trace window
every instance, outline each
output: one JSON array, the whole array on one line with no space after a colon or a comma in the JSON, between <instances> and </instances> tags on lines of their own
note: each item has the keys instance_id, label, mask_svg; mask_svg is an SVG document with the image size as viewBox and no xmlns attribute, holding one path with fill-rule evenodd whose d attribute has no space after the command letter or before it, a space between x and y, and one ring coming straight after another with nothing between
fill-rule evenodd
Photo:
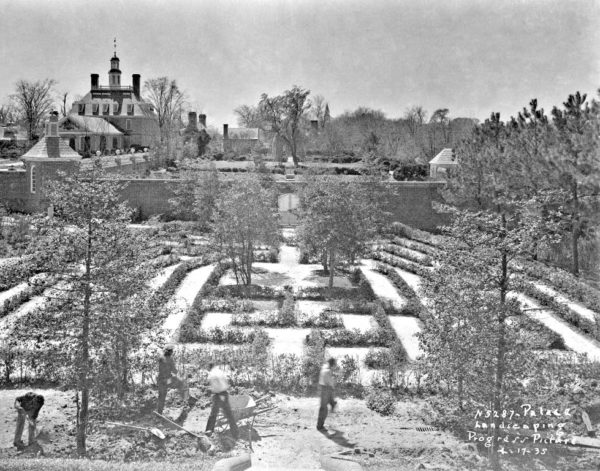
<instances>
[{"instance_id":1,"label":"window","mask_svg":"<svg viewBox=\"0 0 600 471\"><path fill-rule=\"evenodd\" d=\"M132 104L128 104L127 107L127 114L131 116L134 114L134 105Z\"/></svg>"},{"instance_id":2,"label":"window","mask_svg":"<svg viewBox=\"0 0 600 471\"><path fill-rule=\"evenodd\" d=\"M119 147L118 143L118 139L117 137L113 137L112 145L112 149L117 149Z\"/></svg>"},{"instance_id":3,"label":"window","mask_svg":"<svg viewBox=\"0 0 600 471\"><path fill-rule=\"evenodd\" d=\"M120 108L121 108L119 103L115 103L113 106L113 114L115 115L119 115L120 113Z\"/></svg>"},{"instance_id":4,"label":"window","mask_svg":"<svg viewBox=\"0 0 600 471\"><path fill-rule=\"evenodd\" d=\"M36 192L37 183L36 178L36 169L35 165L32 165L31 169L30 182L30 191L35 194Z\"/></svg>"},{"instance_id":5,"label":"window","mask_svg":"<svg viewBox=\"0 0 600 471\"><path fill-rule=\"evenodd\" d=\"M78 114L80 115L84 115L85 113L85 104L81 103L78 106Z\"/></svg>"},{"instance_id":6,"label":"window","mask_svg":"<svg viewBox=\"0 0 600 471\"><path fill-rule=\"evenodd\" d=\"M103 104L102 110L102 114L105 115L109 115L110 111L110 104Z\"/></svg>"},{"instance_id":7,"label":"window","mask_svg":"<svg viewBox=\"0 0 600 471\"><path fill-rule=\"evenodd\" d=\"M99 113L99 104L97 103L93 103L92 106L92 114L94 115L98 115Z\"/></svg>"},{"instance_id":8,"label":"window","mask_svg":"<svg viewBox=\"0 0 600 471\"><path fill-rule=\"evenodd\" d=\"M128 119L126 121L126 127L125 125L126 130L131 130L131 121L132 120Z\"/></svg>"}]
</instances>

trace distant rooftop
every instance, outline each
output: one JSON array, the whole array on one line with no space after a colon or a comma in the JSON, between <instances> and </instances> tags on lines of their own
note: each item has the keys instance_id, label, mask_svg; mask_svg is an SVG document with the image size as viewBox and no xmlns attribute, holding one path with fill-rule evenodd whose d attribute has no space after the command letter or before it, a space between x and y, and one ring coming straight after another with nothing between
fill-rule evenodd
<instances>
[{"instance_id":1,"label":"distant rooftop","mask_svg":"<svg viewBox=\"0 0 600 471\"><path fill-rule=\"evenodd\" d=\"M457 164L457 163L454 157L453 150L450 148L445 148L432 159L429 164Z\"/></svg>"}]
</instances>

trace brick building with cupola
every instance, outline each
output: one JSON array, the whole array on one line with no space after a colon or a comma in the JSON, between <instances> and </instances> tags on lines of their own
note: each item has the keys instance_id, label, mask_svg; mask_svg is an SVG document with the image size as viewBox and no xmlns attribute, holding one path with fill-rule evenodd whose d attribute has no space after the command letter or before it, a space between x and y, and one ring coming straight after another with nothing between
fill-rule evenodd
<instances>
[{"instance_id":1,"label":"brick building with cupola","mask_svg":"<svg viewBox=\"0 0 600 471\"><path fill-rule=\"evenodd\" d=\"M141 98L141 76L133 73L131 86L122 85L120 63L115 51L114 56L110 58L110 69L108 73L108 86L100 85L99 74L91 74L91 90L81 99L74 102L68 116L59 121L59 132L61 137L69 140L70 146L82 154L112 153L117 149L129 151L132 147L138 149L152 147L160 137L160 133L157 116L153 106Z\"/></svg>"}]
</instances>

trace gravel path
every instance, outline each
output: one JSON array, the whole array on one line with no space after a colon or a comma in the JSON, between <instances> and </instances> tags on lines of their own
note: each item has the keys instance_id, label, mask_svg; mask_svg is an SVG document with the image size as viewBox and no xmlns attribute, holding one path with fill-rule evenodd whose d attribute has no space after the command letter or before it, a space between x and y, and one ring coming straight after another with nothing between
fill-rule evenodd
<instances>
[{"instance_id":1,"label":"gravel path","mask_svg":"<svg viewBox=\"0 0 600 471\"><path fill-rule=\"evenodd\" d=\"M362 272L368 281L376 295L381 299L389 300L395 307L400 308L406 304L406 300L398 293L395 287L388 278L376 271L376 263L372 260L362 260L362 265L360 268Z\"/></svg>"},{"instance_id":2,"label":"gravel path","mask_svg":"<svg viewBox=\"0 0 600 471\"><path fill-rule=\"evenodd\" d=\"M543 324L553 331L562 336L567 347L572 350L578 353L586 353L591 360L596 361L600 361L600 343L594 340L589 338L578 332L565 321L561 319L549 310L538 310L541 305L529 297L520 293L509 293L509 296L515 297L523 304L526 309L537 309L535 310L525 311L526 315L535 320Z\"/></svg>"},{"instance_id":3,"label":"gravel path","mask_svg":"<svg viewBox=\"0 0 600 471\"><path fill-rule=\"evenodd\" d=\"M369 315L353 314L341 314L340 316L343 321L345 329L357 329L361 331L361 332L365 332L374 328L377 327L377 323L373 317Z\"/></svg>"},{"instance_id":4,"label":"gravel path","mask_svg":"<svg viewBox=\"0 0 600 471\"><path fill-rule=\"evenodd\" d=\"M48 297L57 297L61 295L56 291L62 289L67 285L63 282L48 288L40 295L35 296L28 301L19 306L20 307L0 320L0 338L6 338L10 333L16 320L33 311L38 308L43 306Z\"/></svg>"},{"instance_id":5,"label":"gravel path","mask_svg":"<svg viewBox=\"0 0 600 471\"><path fill-rule=\"evenodd\" d=\"M165 330L173 343L177 340L179 327L198 292L202 287L216 266L215 263L192 270L184 279L177 290L174 295L165 308L172 313L166 319L163 325L163 330Z\"/></svg>"},{"instance_id":6,"label":"gravel path","mask_svg":"<svg viewBox=\"0 0 600 471\"><path fill-rule=\"evenodd\" d=\"M216 327L225 327L230 325L232 320L233 314L229 313L219 312L207 312L204 316L201 325L201 329L210 329Z\"/></svg>"},{"instance_id":7,"label":"gravel path","mask_svg":"<svg viewBox=\"0 0 600 471\"><path fill-rule=\"evenodd\" d=\"M423 353L419 346L419 341L415 334L421 331L418 319L408 316L389 316L390 321L405 349L409 358L413 361ZM380 298L390 300L396 307L400 308L407 302L404 298L400 296L395 287L387 277L375 271L375 262L371 260L363 260L361 270L371 285L376 295Z\"/></svg>"},{"instance_id":8,"label":"gravel path","mask_svg":"<svg viewBox=\"0 0 600 471\"><path fill-rule=\"evenodd\" d=\"M181 263L173 265L163 268L159 274L151 280L148 284L151 289L155 290L161 287L167 280L175 270Z\"/></svg>"},{"instance_id":9,"label":"gravel path","mask_svg":"<svg viewBox=\"0 0 600 471\"><path fill-rule=\"evenodd\" d=\"M595 315L593 311L576 302L571 301L552 288L543 284L537 283L533 284L541 291L551 296L558 302L566 304L569 308L571 310L580 316L593 322L595 322Z\"/></svg>"}]
</instances>

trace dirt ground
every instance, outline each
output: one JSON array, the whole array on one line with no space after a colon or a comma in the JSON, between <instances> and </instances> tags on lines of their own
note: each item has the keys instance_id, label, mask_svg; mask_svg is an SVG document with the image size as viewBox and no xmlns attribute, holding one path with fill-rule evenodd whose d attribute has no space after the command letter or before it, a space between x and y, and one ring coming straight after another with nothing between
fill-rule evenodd
<instances>
[{"instance_id":1,"label":"dirt ground","mask_svg":"<svg viewBox=\"0 0 600 471\"><path fill-rule=\"evenodd\" d=\"M260 403L276 408L258 416L252 429L242 421L240 429L241 439L234 446L224 430L212 437L213 452L207 452L210 443L206 439L201 441L169 425L152 414L153 398L149 397L146 406L121 419L122 422L149 427L158 427L168 438L161 440L144 431L107 425L104 420L95 420L91 425L87 444L90 458L105 460L131 461L183 461L211 463L223 458L252 451L252 469L273 470L288 468L305 469L320 469L320 457L334 455L359 462L365 470L486 470L486 460L479 455L473 445L464 443L449 433L432 429L426 423L432 412L424 399L415 399L398 402L394 416L384 417L368 409L362 399L338 399L338 410L326 419L327 434L316 431L316 423L319 398L315 397L296 397L276 393ZM72 392L52 390L35 390L45 396L46 402L39 416L39 445L20 453L12 446L16 414L13 408L14 399L28 390L0 390L0 468L4 459L29 459L33 457L58 458L74 457L75 445L75 405ZM193 432L203 433L209 411L209 397L204 395L183 421L184 427ZM573 455L575 465L566 469L596 469L597 455L579 451ZM165 414L175 420L181 411L174 391L169 393ZM524 464L509 469L543 469L532 462L531 466Z\"/></svg>"}]
</instances>

